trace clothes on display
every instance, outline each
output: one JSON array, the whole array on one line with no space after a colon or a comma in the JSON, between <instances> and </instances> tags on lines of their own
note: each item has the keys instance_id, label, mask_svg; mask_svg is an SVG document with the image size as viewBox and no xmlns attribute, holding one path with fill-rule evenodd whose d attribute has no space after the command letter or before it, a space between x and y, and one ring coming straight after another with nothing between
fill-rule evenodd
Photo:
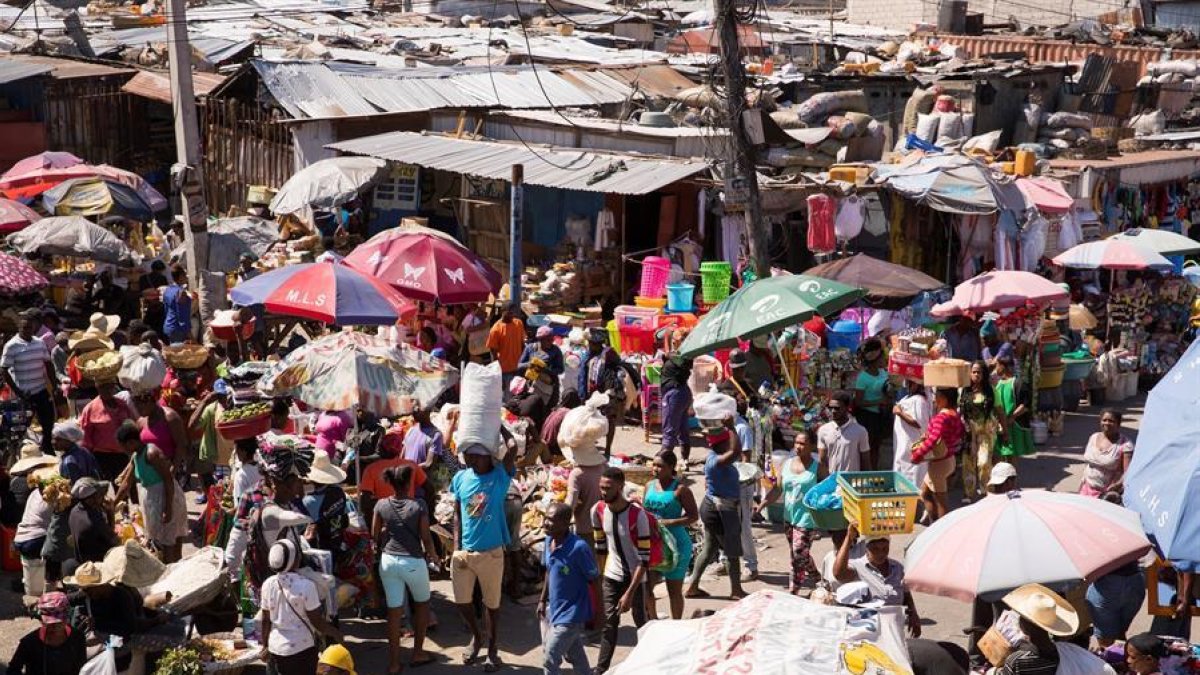
<instances>
[{"instance_id":1,"label":"clothes on display","mask_svg":"<svg viewBox=\"0 0 1200 675\"><path fill-rule=\"evenodd\" d=\"M833 198L825 194L814 194L807 197L808 213L807 245L810 251L817 254L826 254L834 252L837 247L837 243L834 224L836 204Z\"/></svg>"}]
</instances>

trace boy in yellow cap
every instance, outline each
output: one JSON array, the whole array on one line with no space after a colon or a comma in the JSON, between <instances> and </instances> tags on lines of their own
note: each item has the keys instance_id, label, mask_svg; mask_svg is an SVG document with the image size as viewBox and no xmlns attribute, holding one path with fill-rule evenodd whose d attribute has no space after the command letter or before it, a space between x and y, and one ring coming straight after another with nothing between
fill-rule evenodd
<instances>
[{"instance_id":1,"label":"boy in yellow cap","mask_svg":"<svg viewBox=\"0 0 1200 675\"><path fill-rule=\"evenodd\" d=\"M325 649L320 655L316 671L317 675L356 675L353 659L347 648L340 644L333 644Z\"/></svg>"}]
</instances>

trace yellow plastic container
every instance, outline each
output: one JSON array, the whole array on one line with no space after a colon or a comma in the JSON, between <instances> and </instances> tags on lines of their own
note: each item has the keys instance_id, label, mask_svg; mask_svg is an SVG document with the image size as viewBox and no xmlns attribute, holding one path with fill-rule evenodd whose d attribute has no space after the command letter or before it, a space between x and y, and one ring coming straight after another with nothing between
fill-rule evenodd
<instances>
[{"instance_id":1,"label":"yellow plastic container","mask_svg":"<svg viewBox=\"0 0 1200 675\"><path fill-rule=\"evenodd\" d=\"M914 527L919 494L916 488L901 474L889 471L839 473L837 480L842 495L843 511L848 521L855 523L862 536L875 536L911 533Z\"/></svg>"},{"instance_id":2,"label":"yellow plastic container","mask_svg":"<svg viewBox=\"0 0 1200 675\"><path fill-rule=\"evenodd\" d=\"M616 319L607 322L606 327L609 337L610 346L618 352L620 352L620 338L619 329Z\"/></svg>"},{"instance_id":3,"label":"yellow plastic container","mask_svg":"<svg viewBox=\"0 0 1200 675\"><path fill-rule=\"evenodd\" d=\"M666 306L667 302L666 298L655 298L640 296L635 296L635 306L650 309L663 310Z\"/></svg>"},{"instance_id":4,"label":"yellow plastic container","mask_svg":"<svg viewBox=\"0 0 1200 675\"><path fill-rule=\"evenodd\" d=\"M1036 157L1033 152L1025 150L1017 150L1015 154L1015 175L1024 177L1033 175L1036 167Z\"/></svg>"}]
</instances>

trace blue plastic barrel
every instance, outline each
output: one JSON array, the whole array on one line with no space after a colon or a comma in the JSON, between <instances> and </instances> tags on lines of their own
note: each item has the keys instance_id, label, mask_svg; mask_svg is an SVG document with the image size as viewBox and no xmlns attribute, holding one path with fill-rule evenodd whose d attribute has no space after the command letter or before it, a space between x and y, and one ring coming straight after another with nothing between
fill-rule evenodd
<instances>
[{"instance_id":1,"label":"blue plastic barrel","mask_svg":"<svg viewBox=\"0 0 1200 675\"><path fill-rule=\"evenodd\" d=\"M828 348L832 350L842 348L853 350L857 349L862 337L862 329L861 324L855 321L840 320L830 325L827 335Z\"/></svg>"}]
</instances>

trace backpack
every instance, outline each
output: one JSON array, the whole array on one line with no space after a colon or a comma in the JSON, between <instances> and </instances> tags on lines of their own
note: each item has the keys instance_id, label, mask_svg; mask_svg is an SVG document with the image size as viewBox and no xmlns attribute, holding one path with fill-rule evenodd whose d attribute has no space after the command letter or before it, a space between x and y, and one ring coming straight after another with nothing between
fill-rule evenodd
<instances>
[{"instance_id":1,"label":"backpack","mask_svg":"<svg viewBox=\"0 0 1200 675\"><path fill-rule=\"evenodd\" d=\"M650 537L649 570L654 571L663 571L664 562L668 562L664 550L664 540L672 537L659 523L656 517L637 503L632 502L627 510L629 532L637 533L637 516L639 511L644 513L648 522ZM602 525L606 516L607 506L605 502L601 501L597 504L599 518ZM670 570L674 565L674 556L672 556L671 565L664 568Z\"/></svg>"}]
</instances>

